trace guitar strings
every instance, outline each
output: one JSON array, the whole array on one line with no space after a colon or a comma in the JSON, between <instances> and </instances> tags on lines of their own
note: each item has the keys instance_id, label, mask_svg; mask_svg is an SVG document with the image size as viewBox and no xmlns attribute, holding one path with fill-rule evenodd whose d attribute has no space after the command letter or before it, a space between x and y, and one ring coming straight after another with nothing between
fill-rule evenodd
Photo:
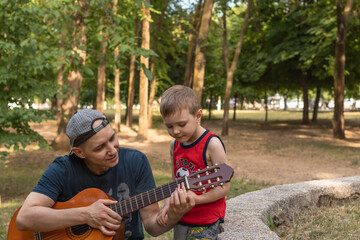
<instances>
[{"instance_id":1,"label":"guitar strings","mask_svg":"<svg viewBox=\"0 0 360 240\"><path fill-rule=\"evenodd\" d=\"M131 206L135 206L137 202L137 208L131 207L131 211L125 211L121 215L125 215L129 213L151 204L157 202L166 198L165 196L170 196L171 194L176 188L180 183L184 182L184 179L177 179L176 181L169 183L134 196L125 200L109 206L113 210L119 214L119 210L113 208L118 205L120 206L120 210L123 209L122 204L124 207L124 209L127 209L126 202L129 202ZM62 239L63 237L61 233L54 231L55 232L50 231L45 233L37 232L33 233L36 240L44 240L49 239L53 240ZM81 224L83 225L78 225L66 228L67 229L72 229L72 232L85 232L92 228L86 224ZM142 201L140 205L137 198L145 198L143 197L149 198L145 201ZM159 194L163 194L160 197ZM121 214L123 211L120 211ZM77 236L84 235L82 234Z\"/></svg>"}]
</instances>

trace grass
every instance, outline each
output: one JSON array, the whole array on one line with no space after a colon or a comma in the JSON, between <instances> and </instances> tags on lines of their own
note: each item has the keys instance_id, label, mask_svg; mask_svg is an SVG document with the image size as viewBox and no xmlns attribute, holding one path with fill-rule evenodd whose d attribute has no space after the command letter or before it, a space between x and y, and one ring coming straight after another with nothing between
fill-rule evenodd
<instances>
[{"instance_id":1,"label":"grass","mask_svg":"<svg viewBox=\"0 0 360 240\"><path fill-rule=\"evenodd\" d=\"M285 240L296 240L294 239L310 240L314 239L319 240L360 240L360 230L359 226L360 218L360 198L331 207L327 206L322 207L305 211L296 216L293 221L292 226L282 226L275 229L275 230L280 237Z\"/></svg>"}]
</instances>

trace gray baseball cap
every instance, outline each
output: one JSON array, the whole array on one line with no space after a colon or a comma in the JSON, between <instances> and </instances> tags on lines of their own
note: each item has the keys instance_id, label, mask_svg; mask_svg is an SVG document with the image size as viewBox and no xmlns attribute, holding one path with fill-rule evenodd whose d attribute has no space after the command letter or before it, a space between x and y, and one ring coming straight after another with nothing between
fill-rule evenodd
<instances>
[{"instance_id":1,"label":"gray baseball cap","mask_svg":"<svg viewBox=\"0 0 360 240\"><path fill-rule=\"evenodd\" d=\"M66 129L66 134L69 138L71 147L77 147L83 143L102 129L109 124L109 122L105 115L95 110L91 109L85 109L75 113L68 123ZM93 127L94 121L101 119L103 120L101 124L94 128Z\"/></svg>"}]
</instances>

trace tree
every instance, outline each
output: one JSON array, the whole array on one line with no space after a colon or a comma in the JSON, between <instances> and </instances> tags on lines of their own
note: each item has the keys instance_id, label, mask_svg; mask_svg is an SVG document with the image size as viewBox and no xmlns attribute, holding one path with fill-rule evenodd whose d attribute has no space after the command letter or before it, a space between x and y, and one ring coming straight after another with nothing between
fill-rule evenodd
<instances>
[{"instance_id":1,"label":"tree","mask_svg":"<svg viewBox=\"0 0 360 240\"><path fill-rule=\"evenodd\" d=\"M107 35L105 26L104 25L104 18L103 14L101 14L100 19L100 25L101 29L99 34L101 39L100 48L100 52L98 68L97 85L96 109L98 111L102 113L104 112L105 93L106 77L106 59L108 35Z\"/></svg>"},{"instance_id":2,"label":"tree","mask_svg":"<svg viewBox=\"0 0 360 240\"><path fill-rule=\"evenodd\" d=\"M121 129L121 114L120 95L120 71L117 65L118 60L119 56L119 46L116 46L114 50L114 75L115 95L114 94L115 101L115 131L120 133ZM118 0L113 0L113 13L116 19L118 4Z\"/></svg>"},{"instance_id":3,"label":"tree","mask_svg":"<svg viewBox=\"0 0 360 240\"><path fill-rule=\"evenodd\" d=\"M342 0L336 0L337 12L337 31L335 53L335 62L334 83L335 103L333 123L333 133L335 138L344 139L345 137L345 131L344 108L344 99L345 77L345 52L346 32L346 28L353 4L353 0L347 0L347 2L344 11L342 5Z\"/></svg>"},{"instance_id":4,"label":"tree","mask_svg":"<svg viewBox=\"0 0 360 240\"><path fill-rule=\"evenodd\" d=\"M148 79L145 71L148 71L149 61L148 57L141 55L140 60L141 67L140 72L139 100L140 107L139 116L139 128L138 135L141 137L147 138L148 122ZM143 4L142 9L143 16L142 25L142 46L141 44L142 49L149 50L150 48L150 17L151 19L150 12L150 0L146 0Z\"/></svg>"},{"instance_id":5,"label":"tree","mask_svg":"<svg viewBox=\"0 0 360 240\"><path fill-rule=\"evenodd\" d=\"M45 1L12 1L0 1L0 17L1 21L0 46L0 146L9 149L20 150L32 143L37 143L41 147L47 146L47 142L38 133L31 129L30 122L40 122L50 116L49 112L35 109L33 105L36 98L42 101L55 95L57 89L56 80L56 72L52 69L59 69L57 62L61 54L59 50L57 34L54 30L57 23L55 20L60 13L58 9L59 5L55 2L51 4ZM8 153L7 149L0 152L0 165Z\"/></svg>"},{"instance_id":6,"label":"tree","mask_svg":"<svg viewBox=\"0 0 360 240\"><path fill-rule=\"evenodd\" d=\"M135 86L135 68L136 58L135 54L131 54L130 60L129 75L128 93L127 106L126 122L126 126L131 127L132 127L133 117L133 113L132 109L134 104Z\"/></svg>"},{"instance_id":7,"label":"tree","mask_svg":"<svg viewBox=\"0 0 360 240\"><path fill-rule=\"evenodd\" d=\"M148 105L148 128L152 128L153 107L153 103L155 99L155 91L156 85L157 75L155 72L155 68L157 61L157 56L153 55L151 57L151 65L150 69L152 78L151 77L150 84L149 100ZM166 9L168 5L169 1L170 0L166 0L165 4L162 4L163 9L161 14L159 18L156 22L155 25L154 33L152 34L153 44L152 50L156 53L158 48L158 37L160 30L161 24L165 16Z\"/></svg>"},{"instance_id":8,"label":"tree","mask_svg":"<svg viewBox=\"0 0 360 240\"><path fill-rule=\"evenodd\" d=\"M79 97L81 85L83 77L79 68L85 64L86 55L86 51L83 49L86 45L86 26L84 21L86 17L87 12L89 5L87 0L78 0L74 2L78 5L79 9L74 13L73 18L73 26L74 30L73 35L73 55L72 64L73 68L68 74L67 81L66 85L67 85L66 97L63 102L62 116L61 117L56 136L52 143L53 148L57 150L60 149L68 149L70 148L68 139L65 132L68 121L71 116L77 111L77 107L79 102Z\"/></svg>"},{"instance_id":9,"label":"tree","mask_svg":"<svg viewBox=\"0 0 360 240\"><path fill-rule=\"evenodd\" d=\"M126 126L128 127L132 127L133 119L133 109L135 93L135 83L136 63L136 56L134 52L131 52L129 67L129 71L128 90L127 106L126 119ZM135 21L134 30L134 38L136 38L140 33L139 34L140 28L140 23L136 17Z\"/></svg>"},{"instance_id":10,"label":"tree","mask_svg":"<svg viewBox=\"0 0 360 240\"><path fill-rule=\"evenodd\" d=\"M194 71L194 78L193 89L198 98L200 104L202 101L202 89L204 84L204 80L206 60L206 44L210 27L213 6L214 4L214 0L205 0L204 5L198 37L196 47L196 53Z\"/></svg>"},{"instance_id":11,"label":"tree","mask_svg":"<svg viewBox=\"0 0 360 240\"><path fill-rule=\"evenodd\" d=\"M251 10L253 2L252 0L249 0L247 9L244 20L243 26L240 32L239 38L237 43L235 53L230 67L229 62L229 53L227 41L226 20L226 7L224 7L223 16L224 31L223 36L224 43L223 47L225 67L226 67L227 74L224 104L224 113L223 120L222 135L224 136L228 135L228 131L229 111L230 107L229 105L231 94L235 69L236 69L244 38L248 24L249 19L251 14Z\"/></svg>"},{"instance_id":12,"label":"tree","mask_svg":"<svg viewBox=\"0 0 360 240\"><path fill-rule=\"evenodd\" d=\"M193 66L193 60L195 52L196 43L197 41L200 24L201 11L202 7L202 0L198 0L198 1L193 19L193 24L189 34L189 41L187 55L187 59L185 69L184 81L184 85L187 86L191 87L192 80Z\"/></svg>"}]
</instances>

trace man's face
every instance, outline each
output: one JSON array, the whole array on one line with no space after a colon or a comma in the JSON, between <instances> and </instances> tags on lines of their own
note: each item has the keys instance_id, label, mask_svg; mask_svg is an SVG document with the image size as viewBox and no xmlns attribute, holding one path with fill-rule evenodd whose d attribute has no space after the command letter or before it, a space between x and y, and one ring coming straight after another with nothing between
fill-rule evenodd
<instances>
[{"instance_id":1,"label":"man's face","mask_svg":"<svg viewBox=\"0 0 360 240\"><path fill-rule=\"evenodd\" d=\"M82 144L77 148L73 148L73 152L79 157L84 159L84 161L90 170L97 174L101 174L105 172L110 168L116 166L118 162L118 155L119 143L116 135L114 131L109 124L97 133ZM101 120L94 122L94 127L98 126L101 122Z\"/></svg>"}]
</instances>

